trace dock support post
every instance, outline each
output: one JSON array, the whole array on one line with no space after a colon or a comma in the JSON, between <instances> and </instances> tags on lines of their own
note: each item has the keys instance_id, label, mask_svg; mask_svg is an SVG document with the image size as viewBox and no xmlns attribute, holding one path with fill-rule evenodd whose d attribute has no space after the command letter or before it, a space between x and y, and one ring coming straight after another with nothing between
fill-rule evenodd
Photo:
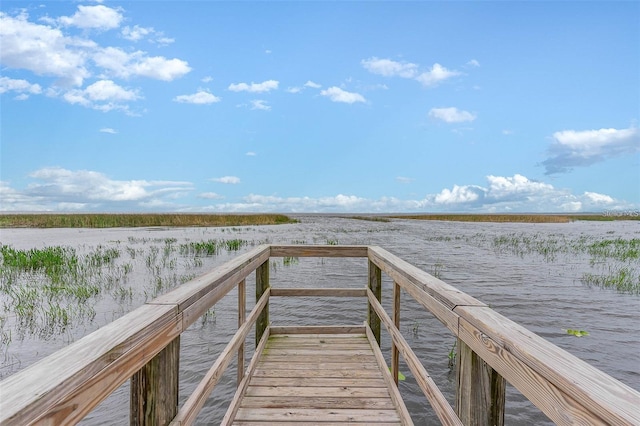
<instances>
[{"instance_id":1,"label":"dock support post","mask_svg":"<svg viewBox=\"0 0 640 426\"><path fill-rule=\"evenodd\" d=\"M180 342L180 335L172 341L143 367L131 377L130 408L130 426L156 425L161 426L168 425L176 415L178 410L179 372Z\"/></svg>"},{"instance_id":2,"label":"dock support post","mask_svg":"<svg viewBox=\"0 0 640 426\"><path fill-rule=\"evenodd\" d=\"M256 269L256 304L263 294L269 286L269 260L266 260L263 264ZM262 312L258 317L255 327L255 342L256 348L259 343L265 330L269 323L269 303L268 300Z\"/></svg>"},{"instance_id":3,"label":"dock support post","mask_svg":"<svg viewBox=\"0 0 640 426\"><path fill-rule=\"evenodd\" d=\"M368 273L369 280L368 284L370 289L378 301L381 302L382 284L382 276L381 269L371 261L369 261L369 275ZM368 322L379 346L380 342L381 323L380 319L370 303L368 303Z\"/></svg>"},{"instance_id":4,"label":"dock support post","mask_svg":"<svg viewBox=\"0 0 640 426\"><path fill-rule=\"evenodd\" d=\"M489 366L485 361L460 339L457 339L457 380L456 413L465 426L504 426L505 397L506 383L505 379Z\"/></svg>"}]
</instances>

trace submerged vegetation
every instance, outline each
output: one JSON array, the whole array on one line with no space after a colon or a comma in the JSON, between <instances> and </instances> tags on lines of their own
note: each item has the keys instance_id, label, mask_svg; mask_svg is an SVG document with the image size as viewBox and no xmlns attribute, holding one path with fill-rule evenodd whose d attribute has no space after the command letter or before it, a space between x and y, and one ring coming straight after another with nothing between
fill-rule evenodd
<instances>
[{"instance_id":1,"label":"submerged vegetation","mask_svg":"<svg viewBox=\"0 0 640 426\"><path fill-rule=\"evenodd\" d=\"M18 227L41 228L98 228L168 226L179 227L211 227L257 225L266 225L296 223L296 220L282 214L248 214L238 215L216 214L1 214L0 219L0 228Z\"/></svg>"},{"instance_id":2,"label":"submerged vegetation","mask_svg":"<svg viewBox=\"0 0 640 426\"><path fill-rule=\"evenodd\" d=\"M167 291L196 277L192 271L205 266L205 259L237 251L256 242L237 238L190 241L179 244L177 238L140 238L130 237L126 243L116 241L108 246L85 247L52 246L22 250L0 243L0 353L5 352L12 340L28 337L45 340L66 333L71 328L92 323L97 314L107 306L119 305L123 314L126 306L150 300ZM203 320L205 324L215 322L215 315L213 311ZM112 314L107 309L102 315Z\"/></svg>"}]
</instances>

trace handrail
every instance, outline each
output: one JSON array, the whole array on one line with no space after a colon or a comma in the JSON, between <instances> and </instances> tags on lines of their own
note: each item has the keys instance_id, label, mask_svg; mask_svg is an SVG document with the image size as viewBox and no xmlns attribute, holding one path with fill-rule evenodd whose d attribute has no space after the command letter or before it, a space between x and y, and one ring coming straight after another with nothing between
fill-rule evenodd
<instances>
[{"instance_id":1,"label":"handrail","mask_svg":"<svg viewBox=\"0 0 640 426\"><path fill-rule=\"evenodd\" d=\"M398 350L407 360L408 347L398 330L397 306L400 288L431 312L458 338L458 393L456 412L464 424L471 424L467 410L480 409L471 403L488 379L504 400L504 387L499 384L507 380L557 424L595 423L640 424L640 393L494 311L483 303L378 247L365 246L264 245L255 248L154 300L29 367L0 382L0 425L44 423L75 424L131 376L144 374L143 368L167 350L178 350L180 334L232 289L256 270L256 281L260 283L262 314L255 309L239 326L238 333L245 336L251 320L268 329L268 296L333 296L352 297L368 295L370 332L379 340L380 319L391 335L393 351ZM269 289L268 262L270 257L361 257L369 260L369 289ZM380 277L382 271L394 280L394 321L390 319L379 303ZM238 350L242 338L234 337L223 353L227 364L233 351ZM479 374L468 367L477 362L484 363L482 376L478 381L467 374ZM414 375L419 384L427 375L410 359L407 363L415 367ZM177 413L177 406L168 408L175 410L170 419ZM489 404L500 402L489 397Z\"/></svg>"}]
</instances>

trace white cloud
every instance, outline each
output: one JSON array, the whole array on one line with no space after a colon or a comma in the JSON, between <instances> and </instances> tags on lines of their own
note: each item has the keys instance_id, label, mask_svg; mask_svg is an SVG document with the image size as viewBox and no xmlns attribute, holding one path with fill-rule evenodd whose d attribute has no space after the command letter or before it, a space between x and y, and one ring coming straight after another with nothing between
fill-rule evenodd
<instances>
[{"instance_id":1,"label":"white cloud","mask_svg":"<svg viewBox=\"0 0 640 426\"><path fill-rule=\"evenodd\" d=\"M257 153L252 151L249 151L244 155L249 156L257 156Z\"/></svg>"},{"instance_id":2,"label":"white cloud","mask_svg":"<svg viewBox=\"0 0 640 426\"><path fill-rule=\"evenodd\" d=\"M286 89L286 92L294 94L300 93L302 90L302 88L298 87L290 87Z\"/></svg>"},{"instance_id":3,"label":"white cloud","mask_svg":"<svg viewBox=\"0 0 640 426\"><path fill-rule=\"evenodd\" d=\"M461 204L474 203L484 197L485 190L482 188L477 186L471 185L462 186L454 185L451 190L445 188L440 193L435 196L435 204Z\"/></svg>"},{"instance_id":4,"label":"white cloud","mask_svg":"<svg viewBox=\"0 0 640 426\"><path fill-rule=\"evenodd\" d=\"M436 62L430 70L422 73L415 78L426 87L435 86L444 81L450 78L460 75L461 73L457 71L453 70L449 70L437 63Z\"/></svg>"},{"instance_id":5,"label":"white cloud","mask_svg":"<svg viewBox=\"0 0 640 426\"><path fill-rule=\"evenodd\" d=\"M362 60L361 63L364 67L364 68L373 73L389 77L393 76L397 76L405 78L413 78L417 76L418 70L418 65L412 63L402 62L398 62L388 59L380 59L376 57L373 57L366 60Z\"/></svg>"},{"instance_id":6,"label":"white cloud","mask_svg":"<svg viewBox=\"0 0 640 426\"><path fill-rule=\"evenodd\" d=\"M78 27L84 30L91 29L105 30L118 27L122 20L121 10L100 5L88 6L80 5L73 16L64 16L56 19L48 17L40 19L44 24L30 22L28 14L24 11L12 16L0 11L0 61L6 69L18 69L27 70L39 76L50 76L56 78L51 87L44 89L38 85L32 85L20 94L19 99L27 99L25 95L39 90L52 97L60 97L68 102L87 104L82 99L87 96L70 87L81 88L88 78L95 76L100 80L112 80L116 78L144 77L166 81L171 81L191 71L187 62L176 58L170 59L160 56L149 56L146 52L129 50L124 47L103 47L87 37L87 31L83 31L81 35L70 36L64 32L70 32L69 27ZM133 41L152 34L159 37L160 33L151 28L145 28L136 25L123 29L123 36ZM93 106L102 110L117 109L129 111L125 104ZM5 81L3 86L7 91L9 82L15 88L16 82Z\"/></svg>"},{"instance_id":7,"label":"white cloud","mask_svg":"<svg viewBox=\"0 0 640 426\"><path fill-rule=\"evenodd\" d=\"M193 189L190 182L164 181L134 180L114 180L99 172L86 170L69 170L57 167L38 169L28 176L35 180L22 191L11 188L6 182L0 184L0 192L2 200L0 210L7 211L85 210L96 210L103 211L117 208L129 210L137 208L143 208L147 205L160 203L166 205L168 200L187 193Z\"/></svg>"},{"instance_id":8,"label":"white cloud","mask_svg":"<svg viewBox=\"0 0 640 426\"><path fill-rule=\"evenodd\" d=\"M205 83L209 83L209 82L213 81L213 78L211 76L207 76L201 79L201 81Z\"/></svg>"},{"instance_id":9,"label":"white cloud","mask_svg":"<svg viewBox=\"0 0 640 426\"><path fill-rule=\"evenodd\" d=\"M23 79L11 79L7 77L0 77L0 94L10 91L13 91L24 94L38 94L42 93L42 87L38 84L32 84L27 81Z\"/></svg>"},{"instance_id":10,"label":"white cloud","mask_svg":"<svg viewBox=\"0 0 640 426\"><path fill-rule=\"evenodd\" d=\"M582 167L591 165L608 159L626 154L632 154L640 151L640 131L635 126L625 129L617 129L611 128L605 129L580 131L568 130L557 132L553 134L554 141L548 149L548 158L541 163L545 166L547 176L551 174L568 172L574 167Z\"/></svg>"},{"instance_id":11,"label":"white cloud","mask_svg":"<svg viewBox=\"0 0 640 426\"><path fill-rule=\"evenodd\" d=\"M93 55L93 59L96 64L107 71L107 74L126 79L135 76L140 76L165 81L171 81L184 75L192 71L187 62L179 59L168 59L162 56L150 57L144 52L140 51L128 53L119 48L109 47L99 50Z\"/></svg>"},{"instance_id":12,"label":"white cloud","mask_svg":"<svg viewBox=\"0 0 640 426\"><path fill-rule=\"evenodd\" d=\"M290 212L405 212L428 211L439 212L584 212L611 211L639 210L640 206L621 201L607 195L591 192L575 195L569 191L558 189L547 183L533 181L519 174L510 177L487 175L488 185L455 185L450 189L446 188L435 194L428 194L422 199L403 200L393 197L370 199L351 194L341 194L314 198L305 196L283 197L272 195L249 194L238 202L218 203L203 207L188 205L177 205L172 201L194 191L190 182L137 180L117 181L109 178L102 173L84 170L74 171L54 167L37 170L29 176L36 181L23 190L12 188L9 183L0 181L0 211L86 210L103 211L118 209L131 211L137 209L234 212L239 211L265 212L269 211ZM224 197L214 192L201 192L195 197L215 201ZM239 183L240 179L231 175L211 180L223 183Z\"/></svg>"},{"instance_id":13,"label":"white cloud","mask_svg":"<svg viewBox=\"0 0 640 426\"><path fill-rule=\"evenodd\" d=\"M593 192L585 192L584 195L586 197L593 202L597 204L611 204L615 202L615 200L611 197L607 195L597 193Z\"/></svg>"},{"instance_id":14,"label":"white cloud","mask_svg":"<svg viewBox=\"0 0 640 426\"><path fill-rule=\"evenodd\" d=\"M508 129L504 129L503 131L502 129L502 134L508 136L508 135L512 135L514 133L513 131Z\"/></svg>"},{"instance_id":15,"label":"white cloud","mask_svg":"<svg viewBox=\"0 0 640 426\"><path fill-rule=\"evenodd\" d=\"M89 28L104 30L112 29L118 27L123 18L123 17L119 9L113 9L103 5L87 6L79 5L78 9L74 15L70 17L64 16L59 18L58 22L65 26L73 26L84 29L91 29Z\"/></svg>"},{"instance_id":16,"label":"white cloud","mask_svg":"<svg viewBox=\"0 0 640 426\"><path fill-rule=\"evenodd\" d=\"M154 33L156 31L151 27L145 28L138 25L134 25L133 27L127 26L121 29L121 33L122 37L128 40L133 41L138 41Z\"/></svg>"},{"instance_id":17,"label":"white cloud","mask_svg":"<svg viewBox=\"0 0 640 426\"><path fill-rule=\"evenodd\" d=\"M99 132L113 134L117 134L117 131L115 129L109 128L101 128L99 131Z\"/></svg>"},{"instance_id":18,"label":"white cloud","mask_svg":"<svg viewBox=\"0 0 640 426\"><path fill-rule=\"evenodd\" d=\"M318 89L322 87L323 86L319 84L309 80L304 85L304 87L313 88Z\"/></svg>"},{"instance_id":19,"label":"white cloud","mask_svg":"<svg viewBox=\"0 0 640 426\"><path fill-rule=\"evenodd\" d=\"M329 98L331 101L336 102L348 103L351 104L357 102L366 102L365 98L361 95L357 93L345 91L338 87L334 86L320 92L321 95Z\"/></svg>"},{"instance_id":20,"label":"white cloud","mask_svg":"<svg viewBox=\"0 0 640 426\"><path fill-rule=\"evenodd\" d=\"M260 110L269 111L271 110L271 106L269 106L265 100L250 100L252 106L251 109L254 110Z\"/></svg>"},{"instance_id":21,"label":"white cloud","mask_svg":"<svg viewBox=\"0 0 640 426\"><path fill-rule=\"evenodd\" d=\"M448 69L436 62L428 71L420 72L419 65L407 62L399 62L388 59L382 59L375 57L360 61L363 67L372 73L389 77L398 77L414 79L418 81L425 87L433 87L446 80L462 74L457 71Z\"/></svg>"},{"instance_id":22,"label":"white cloud","mask_svg":"<svg viewBox=\"0 0 640 426\"><path fill-rule=\"evenodd\" d=\"M0 61L4 67L29 70L39 75L47 75L58 77L60 85L69 85L80 86L85 78L89 77L90 73L85 66L86 52L95 46L93 42L65 36L59 29L32 23L28 21L28 15L24 12L14 18L0 11L0 43L2 47L0 51Z\"/></svg>"},{"instance_id":23,"label":"white cloud","mask_svg":"<svg viewBox=\"0 0 640 426\"><path fill-rule=\"evenodd\" d=\"M198 195L198 198L207 199L224 199L224 196L221 195L214 192L206 192Z\"/></svg>"},{"instance_id":24,"label":"white cloud","mask_svg":"<svg viewBox=\"0 0 640 426\"><path fill-rule=\"evenodd\" d=\"M467 111L461 110L454 107L448 107L446 108L433 108L430 110L428 115L433 118L441 120L450 123L470 122L476 120L476 115Z\"/></svg>"},{"instance_id":25,"label":"white cloud","mask_svg":"<svg viewBox=\"0 0 640 426\"><path fill-rule=\"evenodd\" d=\"M138 100L140 96L136 90L129 90L122 87L109 80L100 80L83 90L79 89L68 90L63 96L64 100L72 104L78 104L86 107L100 110L105 112L112 110L121 110L128 111L127 102Z\"/></svg>"},{"instance_id":26,"label":"white cloud","mask_svg":"<svg viewBox=\"0 0 640 426\"><path fill-rule=\"evenodd\" d=\"M268 80L261 83L251 83L250 85L246 83L230 84L228 90L236 92L245 91L253 93L260 93L267 92L278 89L279 82L275 80Z\"/></svg>"},{"instance_id":27,"label":"white cloud","mask_svg":"<svg viewBox=\"0 0 640 426\"><path fill-rule=\"evenodd\" d=\"M222 176L224 177L210 179L212 180L212 181L225 184L239 184L241 179L235 176Z\"/></svg>"},{"instance_id":28,"label":"white cloud","mask_svg":"<svg viewBox=\"0 0 640 426\"><path fill-rule=\"evenodd\" d=\"M466 65L469 67L480 67L480 62L475 59L470 59L472 60L468 61Z\"/></svg>"},{"instance_id":29,"label":"white cloud","mask_svg":"<svg viewBox=\"0 0 640 426\"><path fill-rule=\"evenodd\" d=\"M197 93L189 95L181 95L177 96L173 99L175 102L195 104L208 104L215 103L220 101L222 99L208 92L200 89Z\"/></svg>"}]
</instances>

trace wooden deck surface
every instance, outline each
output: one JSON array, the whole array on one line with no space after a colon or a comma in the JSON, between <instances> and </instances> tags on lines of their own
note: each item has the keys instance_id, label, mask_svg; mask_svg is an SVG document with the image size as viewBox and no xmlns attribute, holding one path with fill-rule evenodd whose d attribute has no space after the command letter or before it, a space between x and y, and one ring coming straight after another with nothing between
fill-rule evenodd
<instances>
[{"instance_id":1,"label":"wooden deck surface","mask_svg":"<svg viewBox=\"0 0 640 426\"><path fill-rule=\"evenodd\" d=\"M382 365L382 354L375 354L366 334L271 334L250 378L244 394L238 399L238 409L232 424L237 425L298 424L364 424L389 425L412 424L396 388L392 384L391 377Z\"/></svg>"}]
</instances>

